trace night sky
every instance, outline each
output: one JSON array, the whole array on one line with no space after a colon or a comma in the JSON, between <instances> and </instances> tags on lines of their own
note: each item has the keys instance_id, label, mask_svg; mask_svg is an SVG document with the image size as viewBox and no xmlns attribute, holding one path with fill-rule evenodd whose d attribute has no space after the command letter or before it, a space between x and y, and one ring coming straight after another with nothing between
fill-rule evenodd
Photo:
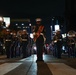
<instances>
[{"instance_id":1,"label":"night sky","mask_svg":"<svg viewBox=\"0 0 76 75\"><path fill-rule=\"evenodd\" d=\"M54 15L64 15L65 7L65 0L2 0L0 3L0 14L5 15L3 14L8 15L10 15L15 16L13 15L18 16L23 16L28 15L26 16L36 15L34 16L40 15L44 15L42 16L46 15L44 16L52 15L56 16Z\"/></svg>"}]
</instances>

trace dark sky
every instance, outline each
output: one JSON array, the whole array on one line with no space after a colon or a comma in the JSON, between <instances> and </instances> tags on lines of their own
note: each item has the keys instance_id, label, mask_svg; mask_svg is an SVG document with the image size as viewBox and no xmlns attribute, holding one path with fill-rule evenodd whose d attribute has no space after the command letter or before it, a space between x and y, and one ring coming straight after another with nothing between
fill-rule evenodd
<instances>
[{"instance_id":1,"label":"dark sky","mask_svg":"<svg viewBox=\"0 0 76 75\"><path fill-rule=\"evenodd\" d=\"M17 17L17 18L22 17L26 18L27 17L38 17L41 16L39 17L44 16L50 16L48 17L53 16L59 16L64 15L65 7L65 0L1 0L3 1L0 0L0 15L6 16L4 15L8 16ZM50 34L49 36L50 32L49 34L50 28L48 24L46 26L47 29L46 29L48 33L47 34L48 39L50 39ZM43 20L47 23L49 23L45 21L47 20Z\"/></svg>"},{"instance_id":2,"label":"dark sky","mask_svg":"<svg viewBox=\"0 0 76 75\"><path fill-rule=\"evenodd\" d=\"M20 15L21 17L22 13L24 15L63 15L64 14L65 6L65 0L2 0L0 3L0 10L1 12L0 13L2 14L6 14L10 15L8 14L16 15Z\"/></svg>"}]
</instances>

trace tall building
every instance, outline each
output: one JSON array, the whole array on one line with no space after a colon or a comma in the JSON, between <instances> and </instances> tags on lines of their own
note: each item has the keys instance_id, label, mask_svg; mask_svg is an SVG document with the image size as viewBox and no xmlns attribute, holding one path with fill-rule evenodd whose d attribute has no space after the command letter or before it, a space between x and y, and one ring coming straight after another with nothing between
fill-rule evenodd
<instances>
[{"instance_id":1,"label":"tall building","mask_svg":"<svg viewBox=\"0 0 76 75\"><path fill-rule=\"evenodd\" d=\"M21 30L25 29L29 31L29 27L30 19L11 19L11 23L9 28L13 30Z\"/></svg>"}]
</instances>

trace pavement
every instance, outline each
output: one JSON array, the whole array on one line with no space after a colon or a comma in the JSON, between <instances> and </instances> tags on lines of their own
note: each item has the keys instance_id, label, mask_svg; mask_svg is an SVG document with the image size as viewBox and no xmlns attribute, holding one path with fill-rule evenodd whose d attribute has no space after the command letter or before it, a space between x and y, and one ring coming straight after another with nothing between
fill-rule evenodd
<instances>
[{"instance_id":1,"label":"pavement","mask_svg":"<svg viewBox=\"0 0 76 75\"><path fill-rule=\"evenodd\" d=\"M23 58L23 59L20 57L7 59L6 56L7 55L4 55L0 56L0 75L76 75L76 58L71 58L73 57L69 58L65 55L64 56L63 54L61 59L56 58L49 54L50 55L45 55L44 53L43 57L44 61L43 63L42 61L36 62L36 58L37 59L35 54L32 55L26 58Z\"/></svg>"}]
</instances>

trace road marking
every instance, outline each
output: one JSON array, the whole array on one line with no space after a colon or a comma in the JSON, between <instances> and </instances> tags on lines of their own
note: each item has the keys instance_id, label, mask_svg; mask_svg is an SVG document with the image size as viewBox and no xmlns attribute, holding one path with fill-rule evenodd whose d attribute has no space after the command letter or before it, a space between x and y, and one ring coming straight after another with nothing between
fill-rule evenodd
<instances>
[{"instance_id":1,"label":"road marking","mask_svg":"<svg viewBox=\"0 0 76 75\"><path fill-rule=\"evenodd\" d=\"M5 63L1 65L0 66L0 75L3 75L10 71L14 69L23 63Z\"/></svg>"},{"instance_id":2,"label":"road marking","mask_svg":"<svg viewBox=\"0 0 76 75\"><path fill-rule=\"evenodd\" d=\"M74 69L67 65L63 63L47 63L47 64L53 75L76 75L76 69Z\"/></svg>"}]
</instances>

